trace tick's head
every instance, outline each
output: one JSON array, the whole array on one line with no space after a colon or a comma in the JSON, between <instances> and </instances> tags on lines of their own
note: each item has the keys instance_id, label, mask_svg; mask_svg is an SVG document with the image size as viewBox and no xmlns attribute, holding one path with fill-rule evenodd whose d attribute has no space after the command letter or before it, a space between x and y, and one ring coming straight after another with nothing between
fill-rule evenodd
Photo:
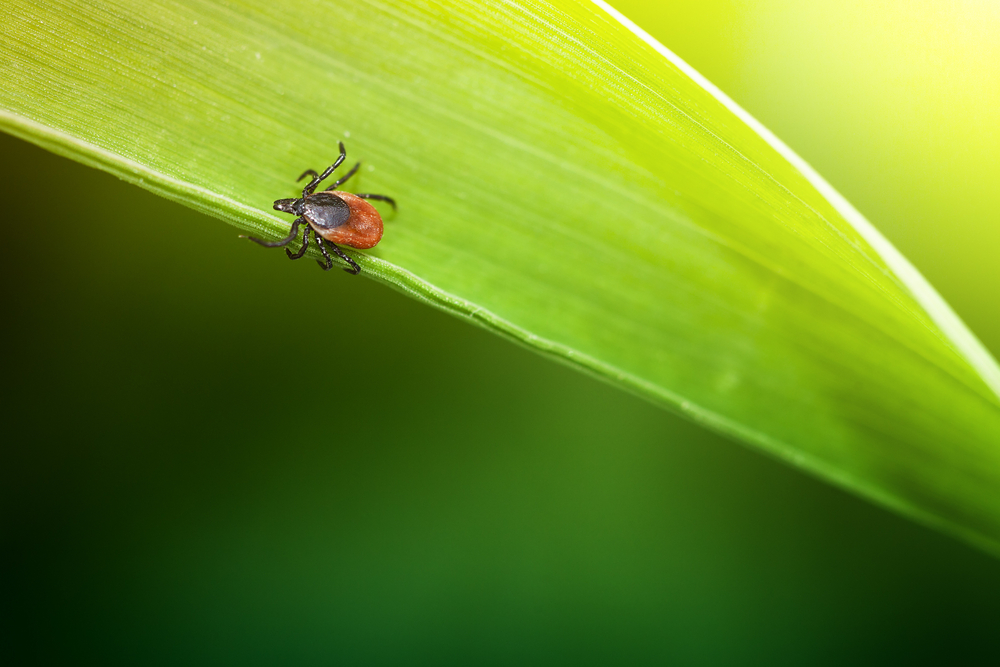
<instances>
[{"instance_id":1,"label":"tick's head","mask_svg":"<svg viewBox=\"0 0 1000 667\"><path fill-rule=\"evenodd\" d=\"M273 207L275 210L297 215L301 215L302 213L303 200L301 199L289 198L291 199L279 199L274 202Z\"/></svg>"}]
</instances>

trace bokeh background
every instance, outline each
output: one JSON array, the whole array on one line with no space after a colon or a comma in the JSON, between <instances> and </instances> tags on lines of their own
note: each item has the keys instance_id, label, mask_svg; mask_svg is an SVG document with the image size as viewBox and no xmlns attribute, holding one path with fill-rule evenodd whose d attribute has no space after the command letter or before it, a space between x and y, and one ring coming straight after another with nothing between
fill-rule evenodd
<instances>
[{"instance_id":1,"label":"bokeh background","mask_svg":"<svg viewBox=\"0 0 1000 667\"><path fill-rule=\"evenodd\" d=\"M0 136L0 187L6 212L0 260L4 359L2 417L3 662L10 665L649 664L695 665L1000 664L1000 561L845 494L634 398L374 284L240 242L226 225L8 137ZM909 256L995 354L1000 351L1000 21L1000 9L992 2L723 1L680 3L619 0L616 6L702 72L802 154Z\"/></svg>"}]
</instances>

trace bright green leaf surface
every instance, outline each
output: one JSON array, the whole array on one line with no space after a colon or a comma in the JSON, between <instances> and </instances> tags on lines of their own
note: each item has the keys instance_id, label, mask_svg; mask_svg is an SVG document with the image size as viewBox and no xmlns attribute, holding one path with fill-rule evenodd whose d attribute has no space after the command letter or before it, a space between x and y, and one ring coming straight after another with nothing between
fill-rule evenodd
<instances>
[{"instance_id":1,"label":"bright green leaf surface","mask_svg":"<svg viewBox=\"0 0 1000 667\"><path fill-rule=\"evenodd\" d=\"M1 124L3 129L258 233L283 236L290 222L269 210L272 199L293 196L299 172L331 163L340 138L364 165L353 190L391 194L401 203L379 247L355 253L365 274L650 398L900 511L1000 553L1000 374L995 363L907 262L809 168L697 74L605 6L589 2L332 1L16 2L0 7ZM378 354L353 338L347 319L341 331L303 333L339 354ZM246 245L264 261L285 261L283 253Z\"/></svg>"}]
</instances>

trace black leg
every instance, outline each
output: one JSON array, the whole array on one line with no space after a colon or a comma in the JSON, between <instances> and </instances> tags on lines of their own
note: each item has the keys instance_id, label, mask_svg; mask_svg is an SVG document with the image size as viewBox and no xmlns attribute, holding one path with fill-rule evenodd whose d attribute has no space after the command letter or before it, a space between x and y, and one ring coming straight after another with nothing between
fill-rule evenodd
<instances>
[{"instance_id":1,"label":"black leg","mask_svg":"<svg viewBox=\"0 0 1000 667\"><path fill-rule=\"evenodd\" d=\"M391 198L387 196L375 194L363 193L355 193L357 197L365 199L371 199L376 200L388 202L396 211L397 207L396 202Z\"/></svg>"},{"instance_id":2,"label":"black leg","mask_svg":"<svg viewBox=\"0 0 1000 667\"><path fill-rule=\"evenodd\" d=\"M316 233L316 238L317 244L321 252L325 259L325 263L324 261L317 260L317 264L325 271L329 271L333 266L333 261L326 248L326 241Z\"/></svg>"},{"instance_id":3,"label":"black leg","mask_svg":"<svg viewBox=\"0 0 1000 667\"><path fill-rule=\"evenodd\" d=\"M313 192L320 181L319 175L313 169L307 169L297 180L297 182L302 180L305 176L310 175L312 176L311 180L305 187L302 192L302 197L305 198Z\"/></svg>"},{"instance_id":4,"label":"black leg","mask_svg":"<svg viewBox=\"0 0 1000 667\"><path fill-rule=\"evenodd\" d=\"M332 191L344 183L352 177L358 170L361 165L361 162L358 162L346 175L339 179L329 187L325 191Z\"/></svg>"},{"instance_id":5,"label":"black leg","mask_svg":"<svg viewBox=\"0 0 1000 667\"><path fill-rule=\"evenodd\" d=\"M320 183L332 174L334 170L342 164L346 158L346 150L342 141L339 144L340 154L333 165L329 167L321 174L317 175L314 170L307 170L299 177L299 181L307 175L312 174L313 177L309 184L303 189L303 198L312 194Z\"/></svg>"},{"instance_id":6,"label":"black leg","mask_svg":"<svg viewBox=\"0 0 1000 667\"><path fill-rule=\"evenodd\" d=\"M307 250L308 246L310 227L306 226L305 231L304 229L302 244L300 250L293 254L286 246L286 253L290 260L295 260L299 259L304 255Z\"/></svg>"},{"instance_id":7,"label":"black leg","mask_svg":"<svg viewBox=\"0 0 1000 667\"><path fill-rule=\"evenodd\" d=\"M285 238L279 241L275 241L271 242L252 237L241 235L241 238L247 238L252 241L266 247L276 247L285 246L296 238L299 225L304 221L300 216L293 223L289 235Z\"/></svg>"},{"instance_id":8,"label":"black leg","mask_svg":"<svg viewBox=\"0 0 1000 667\"><path fill-rule=\"evenodd\" d=\"M353 270L349 269L344 269L344 271L357 276L361 270L360 266L351 258L342 251L336 244L331 243L329 244L337 255L353 267Z\"/></svg>"},{"instance_id":9,"label":"black leg","mask_svg":"<svg viewBox=\"0 0 1000 667\"><path fill-rule=\"evenodd\" d=\"M296 182L299 182L309 174L313 179L318 179L318 174L315 170L307 169L296 180Z\"/></svg>"}]
</instances>

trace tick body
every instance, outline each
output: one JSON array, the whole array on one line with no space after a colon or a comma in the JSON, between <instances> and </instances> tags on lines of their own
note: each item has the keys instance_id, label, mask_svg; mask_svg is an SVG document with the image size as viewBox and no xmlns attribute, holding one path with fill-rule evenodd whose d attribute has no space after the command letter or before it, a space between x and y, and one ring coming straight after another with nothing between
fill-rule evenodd
<instances>
[{"instance_id":1,"label":"tick body","mask_svg":"<svg viewBox=\"0 0 1000 667\"><path fill-rule=\"evenodd\" d=\"M380 214L367 200L378 200L387 202L396 210L396 203L392 198L382 195L363 193L354 194L336 190L359 170L360 162L323 192L315 193L316 187L347 159L344 144L339 142L340 154L334 164L321 174L309 169L299 177L299 181L308 176L312 177L308 185L303 189L301 198L281 199L275 201L273 208L296 216L288 236L280 241L270 242L251 237L246 238L266 247L286 246L297 237L300 225L306 224L302 236L302 245L298 253L293 253L286 247L286 253L290 259L300 259L306 253L311 233L325 259L317 263L325 270L330 270L334 263L328 251L327 246L352 267L344 270L357 276L361 267L339 248L337 244L359 249L373 248L382 238L383 226Z\"/></svg>"}]
</instances>

